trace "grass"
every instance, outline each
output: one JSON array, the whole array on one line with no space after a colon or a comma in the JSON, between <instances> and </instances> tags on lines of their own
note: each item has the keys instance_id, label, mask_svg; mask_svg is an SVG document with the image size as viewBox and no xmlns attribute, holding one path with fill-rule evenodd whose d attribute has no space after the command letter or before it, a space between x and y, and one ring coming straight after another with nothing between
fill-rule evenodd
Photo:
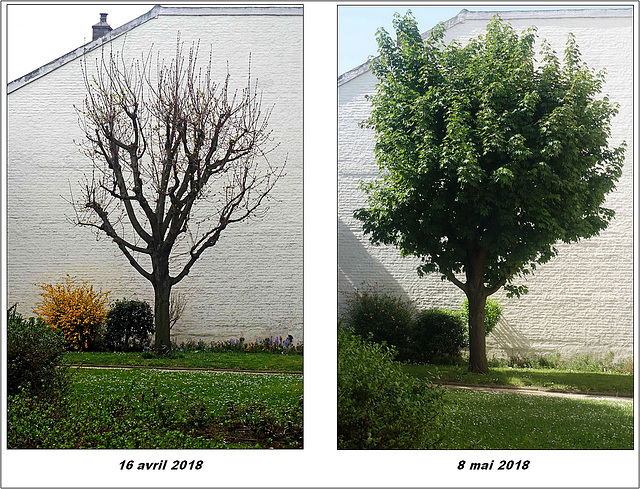
<instances>
[{"instance_id":1,"label":"grass","mask_svg":"<svg viewBox=\"0 0 640 489\"><path fill-rule=\"evenodd\" d=\"M442 366L405 364L403 368L406 372L417 377L426 378L435 383L444 382L472 384L500 385L518 387L531 387L550 390L565 391L580 393L604 393L629 396L633 395L633 375L629 374L606 372L580 372L552 369L523 369L507 367L491 368L488 374L476 374L468 372L464 366Z\"/></svg>"},{"instance_id":2,"label":"grass","mask_svg":"<svg viewBox=\"0 0 640 489\"><path fill-rule=\"evenodd\" d=\"M195 368L222 369L252 371L269 371L302 372L303 368L303 355L290 355L267 353L216 353L197 351L195 352L186 352L170 356L154 356L146 359L142 352L66 352L64 358L64 364L83 365L132 366L180 368Z\"/></svg>"},{"instance_id":3,"label":"grass","mask_svg":"<svg viewBox=\"0 0 640 489\"><path fill-rule=\"evenodd\" d=\"M613 400L571 399L540 396L480 392L461 390L450 390L447 394L447 404L443 414L448 426L442 448L449 449L633 449L633 403Z\"/></svg>"},{"instance_id":4,"label":"grass","mask_svg":"<svg viewBox=\"0 0 640 489\"><path fill-rule=\"evenodd\" d=\"M8 448L158 448L162 449L199 448L299 448L302 442L302 376L298 374L260 374L192 371L184 372L132 369L99 370L72 368L70 390L62 399L40 401L24 396L11 396L8 406Z\"/></svg>"},{"instance_id":5,"label":"grass","mask_svg":"<svg viewBox=\"0 0 640 489\"><path fill-rule=\"evenodd\" d=\"M223 414L227 402L244 403L257 399L263 399L269 407L275 409L283 404L293 404L302 394L302 376L295 374L272 374L266 375L242 373L207 372L177 372L150 370L96 370L79 368L72 369L73 393L87 402L92 402L103 396L123 396L126 392L146 393L153 387L155 391L169 401L179 401L187 397L196 397L204 401L211 413L215 415Z\"/></svg>"}]
</instances>

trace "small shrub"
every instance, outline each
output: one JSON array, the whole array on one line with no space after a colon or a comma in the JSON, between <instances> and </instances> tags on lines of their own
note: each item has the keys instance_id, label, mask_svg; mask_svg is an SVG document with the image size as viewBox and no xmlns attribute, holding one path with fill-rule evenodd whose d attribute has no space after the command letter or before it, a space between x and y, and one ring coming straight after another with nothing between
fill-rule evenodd
<instances>
[{"instance_id":1,"label":"small shrub","mask_svg":"<svg viewBox=\"0 0 640 489\"><path fill-rule=\"evenodd\" d=\"M400 297L378 291L373 287L369 287L364 290L351 293L347 303L344 319L345 325L353 329L355 334L360 336L364 339L380 343L386 342L387 344L395 346L398 351L403 352L407 348L408 334L415 310L411 302Z\"/></svg>"},{"instance_id":2,"label":"small shrub","mask_svg":"<svg viewBox=\"0 0 640 489\"><path fill-rule=\"evenodd\" d=\"M338 334L338 449L421 449L434 447L441 438L440 416L444 392L443 388L433 386L421 379L409 376L403 372L399 363L393 361L394 349L380 344L363 341L351 332L339 327Z\"/></svg>"},{"instance_id":3,"label":"small shrub","mask_svg":"<svg viewBox=\"0 0 640 489\"><path fill-rule=\"evenodd\" d=\"M461 356L460 350L468 344L468 340L465 325L460 315L455 312L434 308L427 310L421 311L412 325L410 332L410 345L408 355L410 360L419 363L449 364L457 362Z\"/></svg>"},{"instance_id":4,"label":"small shrub","mask_svg":"<svg viewBox=\"0 0 640 489\"><path fill-rule=\"evenodd\" d=\"M106 321L106 342L109 347L114 350L140 350L149 345L150 337L155 331L154 324L154 317L150 305L144 301L122 299L115 302L108 313Z\"/></svg>"},{"instance_id":5,"label":"small shrub","mask_svg":"<svg viewBox=\"0 0 640 489\"><path fill-rule=\"evenodd\" d=\"M106 304L109 292L97 293L85 280L80 287L67 275L65 284L42 284L42 302L37 304L34 312L44 319L47 324L62 331L69 347L75 350L81 349L86 350L94 349L102 326L106 320L107 314Z\"/></svg>"},{"instance_id":6,"label":"small shrub","mask_svg":"<svg viewBox=\"0 0 640 489\"><path fill-rule=\"evenodd\" d=\"M498 302L490 297L487 297L485 307L485 334L489 335L502 316L503 308ZM464 322L468 329L469 316L468 318L469 310L468 299L465 298L460 308L460 313Z\"/></svg>"},{"instance_id":7,"label":"small shrub","mask_svg":"<svg viewBox=\"0 0 640 489\"><path fill-rule=\"evenodd\" d=\"M67 370L61 366L64 352L65 341L61 332L53 329L40 318L31 317L27 319L23 318L16 310L16 304L8 310L7 333L7 392L9 396L17 394L22 391L29 394L49 398L63 394L68 384Z\"/></svg>"}]
</instances>

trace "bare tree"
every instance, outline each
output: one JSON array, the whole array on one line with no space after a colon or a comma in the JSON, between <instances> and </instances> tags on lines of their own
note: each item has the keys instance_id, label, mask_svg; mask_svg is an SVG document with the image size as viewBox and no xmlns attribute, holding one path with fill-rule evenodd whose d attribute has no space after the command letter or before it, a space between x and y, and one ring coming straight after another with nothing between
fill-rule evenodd
<instances>
[{"instance_id":1,"label":"bare tree","mask_svg":"<svg viewBox=\"0 0 640 489\"><path fill-rule=\"evenodd\" d=\"M186 295L180 292L173 290L170 297L169 316L170 330L174 328L175 323L182 317L188 301Z\"/></svg>"},{"instance_id":2,"label":"bare tree","mask_svg":"<svg viewBox=\"0 0 640 489\"><path fill-rule=\"evenodd\" d=\"M229 72L220 84L212 81L212 55L204 66L198 66L198 45L192 45L187 56L183 56L183 46L178 37L175 58L167 65L157 56L156 69L152 70L152 53L127 63L123 53L102 53L92 74L85 63L83 68L86 96L82 110L78 109L80 124L85 136L82 146L86 155L92 160L92 173L84 176L80 198L71 197L75 212L74 224L95 228L98 234L112 239L136 271L152 283L155 295L156 348L170 347L170 296L172 287L183 279L206 250L215 245L227 227L266 211L269 195L282 174L284 166L273 166L266 157L276 146L267 127L271 110L262 111L261 95L251 81L250 58L247 85L242 91L231 90Z\"/></svg>"}]
</instances>

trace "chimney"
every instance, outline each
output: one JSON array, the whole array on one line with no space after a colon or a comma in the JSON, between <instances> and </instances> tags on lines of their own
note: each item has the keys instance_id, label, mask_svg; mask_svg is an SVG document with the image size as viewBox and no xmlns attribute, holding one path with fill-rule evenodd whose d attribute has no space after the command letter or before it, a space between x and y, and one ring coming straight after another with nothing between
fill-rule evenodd
<instances>
[{"instance_id":1,"label":"chimney","mask_svg":"<svg viewBox=\"0 0 640 489\"><path fill-rule=\"evenodd\" d=\"M108 13L100 13L100 22L92 26L93 32L93 41L105 35L112 30L112 29L106 20Z\"/></svg>"}]
</instances>

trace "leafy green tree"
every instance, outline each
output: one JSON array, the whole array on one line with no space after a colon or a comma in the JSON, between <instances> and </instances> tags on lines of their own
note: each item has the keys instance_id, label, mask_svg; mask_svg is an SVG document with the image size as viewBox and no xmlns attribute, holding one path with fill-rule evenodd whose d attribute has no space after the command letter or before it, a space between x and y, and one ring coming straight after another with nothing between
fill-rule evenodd
<instances>
[{"instance_id":1,"label":"leafy green tree","mask_svg":"<svg viewBox=\"0 0 640 489\"><path fill-rule=\"evenodd\" d=\"M411 13L393 18L398 42L382 29L377 34L380 56L372 62L372 70L379 80L376 94L371 97L372 112L365 125L376 131L375 152L380 170L380 179L362 185L368 196L367 206L354 212L373 243L396 245L402 254L420 257L419 274L437 272L463 290L469 300L470 371L487 373L484 316L486 298L504 286L509 295L519 296L528 289L514 282L557 254L556 242L569 243L597 235L613 219L614 211L603 206L605 198L621 175L625 145L609 149L610 122L618 107L606 97L599 97L604 80L603 72L593 72L582 62L574 36L568 35L563 65L546 42L542 44L540 64L535 61L535 27L519 35L497 16L487 25L487 32L463 45L456 41L444 44L444 25L438 25L424 42Z\"/></svg>"}]
</instances>

